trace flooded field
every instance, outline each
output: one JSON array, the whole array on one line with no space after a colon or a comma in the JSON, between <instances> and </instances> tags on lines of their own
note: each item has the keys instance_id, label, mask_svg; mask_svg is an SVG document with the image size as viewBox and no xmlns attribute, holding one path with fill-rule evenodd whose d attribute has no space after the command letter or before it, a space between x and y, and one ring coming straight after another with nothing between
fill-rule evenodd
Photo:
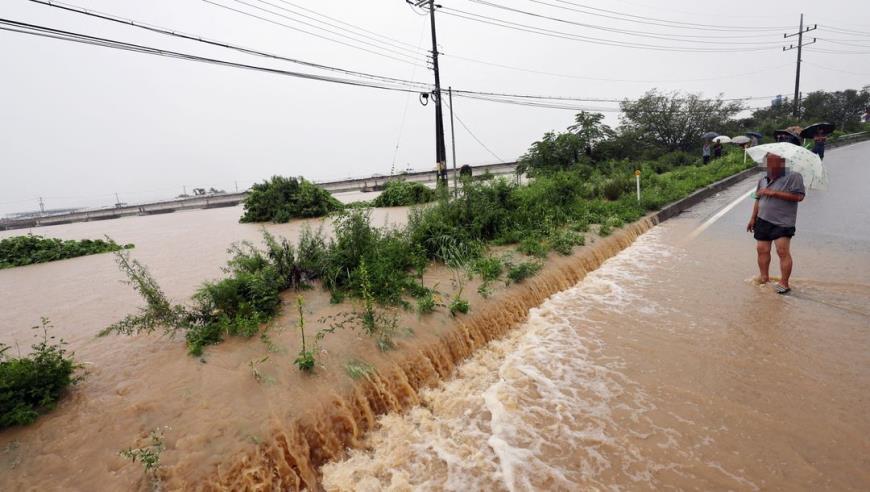
<instances>
[{"instance_id":1,"label":"flooded field","mask_svg":"<svg viewBox=\"0 0 870 492\"><path fill-rule=\"evenodd\" d=\"M348 458L324 467L323 485L329 490L458 490L699 489L866 490L870 484L870 411L870 213L861 184L870 181L870 169L861 162L870 145L862 144L829 153L832 192L812 192L800 207L792 296L784 297L750 283L755 271L754 242L744 230L751 202L743 202L692 240L692 231L753 186L750 179L640 236L634 244L577 283L533 309L525 323L471 356L446 383L416 393L410 382L452 374L452 354L421 353L380 382L381 411L412 405L408 411L389 413ZM168 425L165 459L170 489L188 484L185 478L212 476L221 483L252 483L283 467L268 454L294 454L288 422L308 410L299 395L320 394L329 405L346 405L337 396L353 382L339 370L303 380L291 367L292 316L286 313L277 319L271 340L285 349L272 353L258 340L232 339L208 351L204 361L186 356L182 341L153 337L93 338L97 331L136 309L140 302L108 254L0 271L0 340L27 348L40 315L49 317L89 374L60 407L30 426L0 433L0 490L125 490L143 486L142 470L117 455L148 430ZM69 239L109 236L121 243L134 243L133 256L147 265L172 299L184 302L203 280L219 278L232 242L260 239L260 226L237 223L240 207L40 228L33 233ZM327 365L343 361L359 339L344 334L328 347ZM417 325L417 337L436 339L450 324L440 319ZM221 468L228 458L259 446L263 460ZM254 383L248 362L266 354L273 358L262 367L268 383ZM402 223L404 209L375 210L374 223ZM305 293L312 313L330 310L326 293ZM294 238L306 222L267 226L272 233ZM351 422L332 419L322 425L351 426ZM562 258L554 267L578 268ZM487 329L508 331L508 321ZM496 323L500 313L492 311L487 319ZM381 358L372 348L365 357Z\"/></svg>"}]
</instances>

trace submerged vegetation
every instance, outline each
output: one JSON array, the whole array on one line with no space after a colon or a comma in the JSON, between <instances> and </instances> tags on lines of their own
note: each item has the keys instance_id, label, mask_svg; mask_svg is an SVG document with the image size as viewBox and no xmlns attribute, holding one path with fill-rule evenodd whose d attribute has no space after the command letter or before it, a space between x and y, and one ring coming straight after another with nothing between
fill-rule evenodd
<instances>
[{"instance_id":1,"label":"submerged vegetation","mask_svg":"<svg viewBox=\"0 0 870 492\"><path fill-rule=\"evenodd\" d=\"M64 240L29 234L24 236L17 236L0 240L0 269L54 261L70 258L116 251L133 248L133 244L119 245L110 239L102 240Z\"/></svg>"},{"instance_id":2,"label":"submerged vegetation","mask_svg":"<svg viewBox=\"0 0 870 492\"><path fill-rule=\"evenodd\" d=\"M149 480L152 490L159 490L161 483L160 470L161 462L160 464L161 455L165 448L164 437L165 429L154 429L148 434L146 444L138 448L129 447L120 451L119 455L134 462L138 462L142 464L146 478Z\"/></svg>"},{"instance_id":3,"label":"submerged vegetation","mask_svg":"<svg viewBox=\"0 0 870 492\"><path fill-rule=\"evenodd\" d=\"M380 195L372 202L375 207L385 207L406 206L432 202L436 197L436 191L419 182L409 182L402 179L395 179L387 182L384 189Z\"/></svg>"},{"instance_id":4,"label":"submerged vegetation","mask_svg":"<svg viewBox=\"0 0 870 492\"><path fill-rule=\"evenodd\" d=\"M171 336L183 331L191 355L200 355L205 347L231 336L251 337L280 310L282 291L309 289L315 281L330 292L333 303L353 299L353 312L317 320L329 327L316 332L313 345L307 335L295 364L302 370L314 369L318 341L335 329L357 329L372 338L383 351L394 347L393 337L399 332L398 309L412 309L412 299L419 315L427 315L443 305L453 315L470 312L471 305L463 296L466 282L476 275L483 281L476 291L483 297L490 297L494 282L502 278L506 284L522 282L539 272L551 250L566 256L587 241L582 232L597 231L600 237L704 186L749 167L740 152L732 151L706 165L684 153L665 154L654 160L635 162L624 160L593 161L587 154L572 151L582 137L599 142L613 132L595 129L602 119L578 116L577 123L568 130L572 137L549 135L533 145L520 164L535 177L526 185L505 179L477 181L464 178L453 197L442 193L434 203L412 208L404 227L375 227L368 208L340 207L329 194L302 180L276 178L255 188L245 206L249 220L285 220L290 217L322 215L331 212L332 235L328 240L321 230L304 229L296 244L263 231L263 246L241 243L232 247L224 278L204 283L188 305L171 304L147 270L124 252L117 252L119 265L147 305L101 333L149 333L159 329ZM392 181L383 203L395 204L431 198L436 192L402 181ZM434 263L451 271L453 290L443 301L433 287L424 285L424 272ZM511 245L529 258L525 261L492 257L492 246ZM641 170L641 200L635 195L634 170ZM301 302L298 306L301 333L306 329Z\"/></svg>"},{"instance_id":5,"label":"submerged vegetation","mask_svg":"<svg viewBox=\"0 0 870 492\"><path fill-rule=\"evenodd\" d=\"M55 342L55 337L48 334L52 326L47 318L42 318L41 325L32 328L40 331L41 341L33 345L31 355L14 357L8 353L11 347L0 343L0 429L11 426L29 424L35 421L40 414L53 409L68 386L77 382L79 378L74 375L78 366L71 355L63 348L66 344L62 339Z\"/></svg>"},{"instance_id":6,"label":"submerged vegetation","mask_svg":"<svg viewBox=\"0 0 870 492\"><path fill-rule=\"evenodd\" d=\"M297 218L319 217L342 208L341 204L327 191L304 179L300 178L274 176L269 180L253 185L243 203L245 211L239 222L266 222L285 223L292 219Z\"/></svg>"}]
</instances>

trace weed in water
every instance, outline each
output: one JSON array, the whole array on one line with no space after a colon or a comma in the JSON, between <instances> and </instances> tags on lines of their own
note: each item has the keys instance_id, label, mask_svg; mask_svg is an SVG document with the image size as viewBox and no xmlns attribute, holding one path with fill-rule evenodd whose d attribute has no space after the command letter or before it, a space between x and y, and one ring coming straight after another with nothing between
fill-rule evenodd
<instances>
[{"instance_id":1,"label":"weed in water","mask_svg":"<svg viewBox=\"0 0 870 492\"><path fill-rule=\"evenodd\" d=\"M526 279L535 275L543 266L540 262L522 262L518 264L510 266L507 275L508 280L516 283L520 283Z\"/></svg>"},{"instance_id":2,"label":"weed in water","mask_svg":"<svg viewBox=\"0 0 870 492\"><path fill-rule=\"evenodd\" d=\"M517 248L518 251L528 256L532 256L540 258L545 258L547 254L548 248L540 239L533 237L529 237L522 240Z\"/></svg>"},{"instance_id":3,"label":"weed in water","mask_svg":"<svg viewBox=\"0 0 870 492\"><path fill-rule=\"evenodd\" d=\"M434 294L430 289L426 294L418 298L417 303L417 312L422 315L429 314L435 311L436 305Z\"/></svg>"},{"instance_id":4,"label":"weed in water","mask_svg":"<svg viewBox=\"0 0 870 492\"><path fill-rule=\"evenodd\" d=\"M551 237L550 242L552 249L565 256L572 255L574 246L581 246L585 244L585 236L569 230L564 230L553 234Z\"/></svg>"},{"instance_id":5,"label":"weed in water","mask_svg":"<svg viewBox=\"0 0 870 492\"><path fill-rule=\"evenodd\" d=\"M74 375L79 366L63 347L67 344L62 339L56 342L49 332L52 326L47 318L43 317L40 326L34 326L33 330L41 330L41 341L31 346L33 350L29 356L16 358L6 355L11 346L0 343L0 429L15 425L26 425L36 420L40 413L53 409L67 387L78 382L81 378Z\"/></svg>"},{"instance_id":6,"label":"weed in water","mask_svg":"<svg viewBox=\"0 0 870 492\"><path fill-rule=\"evenodd\" d=\"M478 294L485 299L489 298L492 294L492 289L491 282L485 281L479 285L477 290Z\"/></svg>"},{"instance_id":7,"label":"weed in water","mask_svg":"<svg viewBox=\"0 0 870 492\"><path fill-rule=\"evenodd\" d=\"M364 377L366 377L374 372L374 369L372 365L362 360L355 359L348 361L345 365L345 370L348 376L355 380Z\"/></svg>"},{"instance_id":8,"label":"weed in water","mask_svg":"<svg viewBox=\"0 0 870 492\"><path fill-rule=\"evenodd\" d=\"M312 371L315 366L315 361L314 348L309 349L306 344L304 310L304 300L302 296L297 296L297 307L299 319L298 326L300 330L302 346L300 351L294 363L300 370L307 371Z\"/></svg>"},{"instance_id":9,"label":"weed in water","mask_svg":"<svg viewBox=\"0 0 870 492\"><path fill-rule=\"evenodd\" d=\"M500 278L504 271L504 265L498 258L491 256L486 256L475 261L472 268L474 272L478 274L484 282L489 282L497 280Z\"/></svg>"},{"instance_id":10,"label":"weed in water","mask_svg":"<svg viewBox=\"0 0 870 492\"><path fill-rule=\"evenodd\" d=\"M269 356L265 356L260 359L256 359L249 361L249 366L251 370L253 378L259 383L263 382L265 379L260 370L260 365L264 363L269 360Z\"/></svg>"},{"instance_id":11,"label":"weed in water","mask_svg":"<svg viewBox=\"0 0 870 492\"><path fill-rule=\"evenodd\" d=\"M457 297L452 300L449 307L450 312L453 317L458 313L466 314L469 312L470 306L467 300L463 299Z\"/></svg>"},{"instance_id":12,"label":"weed in water","mask_svg":"<svg viewBox=\"0 0 870 492\"><path fill-rule=\"evenodd\" d=\"M164 439L164 433L168 428L152 430L148 436L148 444L142 447L136 448L131 447L120 451L120 456L129 459L133 462L140 462L143 466L145 474L151 483L153 490L159 490L161 482L159 473L160 467L160 457L165 448Z\"/></svg>"}]
</instances>

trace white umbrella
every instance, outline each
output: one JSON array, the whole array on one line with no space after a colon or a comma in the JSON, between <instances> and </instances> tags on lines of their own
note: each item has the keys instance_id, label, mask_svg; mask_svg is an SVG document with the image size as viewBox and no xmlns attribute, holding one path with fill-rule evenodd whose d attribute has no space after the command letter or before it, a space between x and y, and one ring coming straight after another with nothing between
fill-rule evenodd
<instances>
[{"instance_id":1,"label":"white umbrella","mask_svg":"<svg viewBox=\"0 0 870 492\"><path fill-rule=\"evenodd\" d=\"M737 136L731 139L730 143L739 145L748 143L752 140L749 137L741 135L742 136Z\"/></svg>"},{"instance_id":2,"label":"white umbrella","mask_svg":"<svg viewBox=\"0 0 870 492\"><path fill-rule=\"evenodd\" d=\"M713 141L719 143L730 143L731 141L730 137L723 135L714 138Z\"/></svg>"},{"instance_id":3,"label":"white umbrella","mask_svg":"<svg viewBox=\"0 0 870 492\"><path fill-rule=\"evenodd\" d=\"M780 156L785 159L787 168L802 175L806 187L812 189L823 190L827 188L828 181L826 171L819 156L801 146L785 142L765 144L749 148L745 151L755 162L763 163L765 157L768 153Z\"/></svg>"}]
</instances>

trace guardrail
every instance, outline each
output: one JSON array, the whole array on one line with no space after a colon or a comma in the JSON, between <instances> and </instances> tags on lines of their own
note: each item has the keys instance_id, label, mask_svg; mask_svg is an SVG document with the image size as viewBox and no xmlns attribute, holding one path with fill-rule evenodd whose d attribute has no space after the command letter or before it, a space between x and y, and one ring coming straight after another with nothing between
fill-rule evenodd
<instances>
[{"instance_id":1,"label":"guardrail","mask_svg":"<svg viewBox=\"0 0 870 492\"><path fill-rule=\"evenodd\" d=\"M244 200L248 192L238 192L204 196L200 196L110 208L91 209L59 214L15 219L0 220L0 230L28 228L88 221L107 220L130 216L170 213L181 210L202 209L236 206ZM400 177L408 181L424 183L435 183L435 171L416 171L402 174L398 176L377 176L337 180L317 183L321 187L332 193L359 191L376 191L382 189L388 180ZM484 173L499 176L515 174L517 162L503 163L472 166L474 175L478 176ZM455 171L451 168L448 172L448 178L452 181Z\"/></svg>"},{"instance_id":2,"label":"guardrail","mask_svg":"<svg viewBox=\"0 0 870 492\"><path fill-rule=\"evenodd\" d=\"M838 139L830 141L827 146L830 148L834 148L866 140L870 140L870 131L864 131L840 136Z\"/></svg>"}]
</instances>

